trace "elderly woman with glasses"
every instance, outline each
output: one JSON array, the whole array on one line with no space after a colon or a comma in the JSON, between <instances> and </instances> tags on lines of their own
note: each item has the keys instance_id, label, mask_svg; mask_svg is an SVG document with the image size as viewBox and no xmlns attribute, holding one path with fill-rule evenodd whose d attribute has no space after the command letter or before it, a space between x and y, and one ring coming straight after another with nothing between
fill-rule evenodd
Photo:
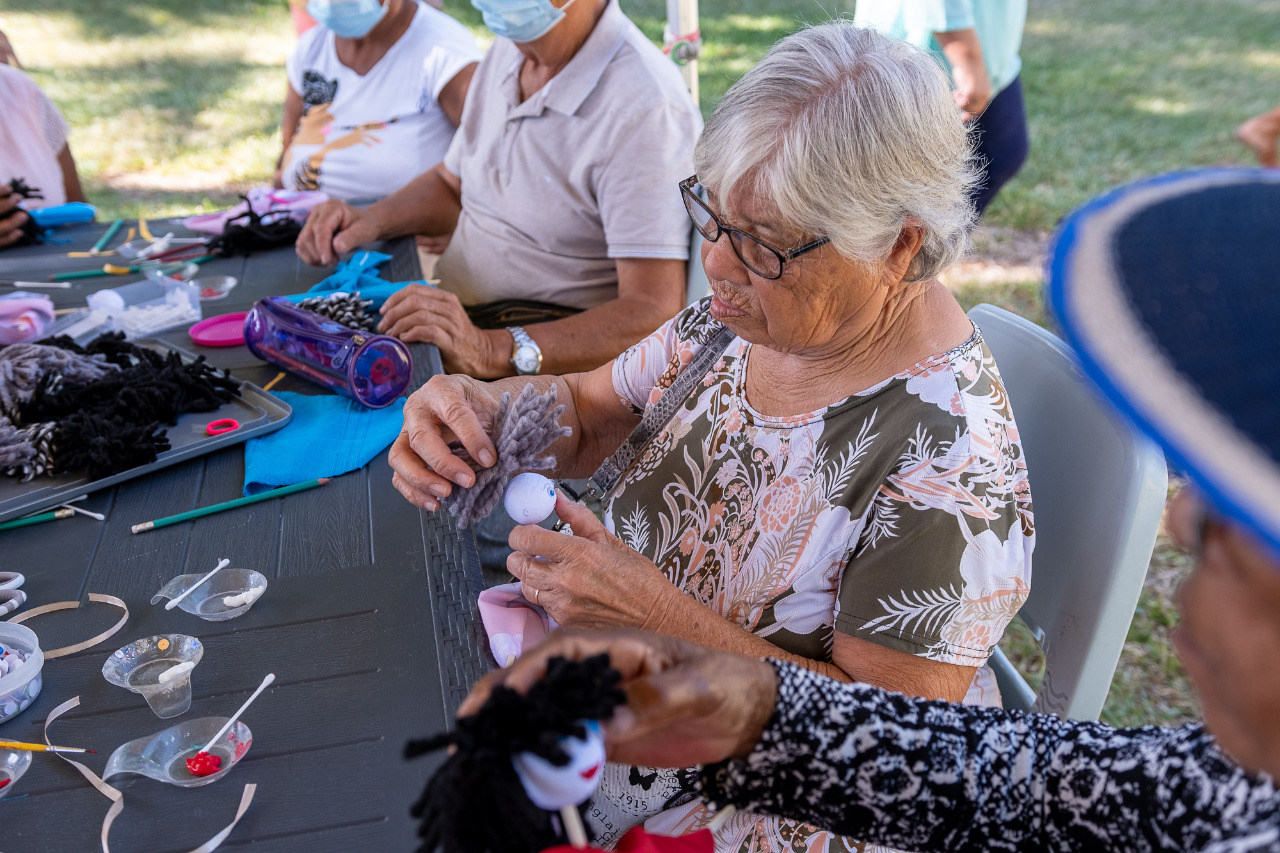
<instances>
[{"instance_id":1,"label":"elderly woman with glasses","mask_svg":"<svg viewBox=\"0 0 1280 853\"><path fill-rule=\"evenodd\" d=\"M807 29L780 42L724 96L694 151L697 174L680 185L690 217L705 239L702 258L712 294L594 373L483 383L463 377L436 377L407 402L405 430L390 452L397 488L414 503L434 510L453 487L474 484L474 471L448 449L456 439L481 466L496 461L489 429L502 392L556 385L572 434L551 446L558 476L586 477L623 443L649 407L669 413L603 501L603 521L562 495L555 506L573 537L526 525L513 531L508 566L529 598L567 627L640 627L736 653L784 659L840 681L861 681L915 696L983 702L996 700L986 659L1029 591L1034 526L1026 471L1013 416L992 356L958 304L935 277L962 254L973 215L968 199L973 177L969 143L943 72L925 52L841 21ZM668 835L697 829L707 818L702 804L687 802L691 773L611 765L588 816L605 846L637 822ZM857 844L798 822L742 814L718 834L722 850L842 850ZM684 396L664 392L689 369L697 379Z\"/></svg>"}]
</instances>

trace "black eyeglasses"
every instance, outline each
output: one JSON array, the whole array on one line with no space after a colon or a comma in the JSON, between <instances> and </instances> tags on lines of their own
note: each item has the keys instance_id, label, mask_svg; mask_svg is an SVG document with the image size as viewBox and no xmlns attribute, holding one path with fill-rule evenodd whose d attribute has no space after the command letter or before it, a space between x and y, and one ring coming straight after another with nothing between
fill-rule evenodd
<instances>
[{"instance_id":1,"label":"black eyeglasses","mask_svg":"<svg viewBox=\"0 0 1280 853\"><path fill-rule=\"evenodd\" d=\"M818 248L830 242L830 237L823 237L791 250L779 249L740 229L724 225L699 197L701 187L695 174L679 184L687 212L700 234L709 242L716 242L723 233L729 235L731 247L737 256L748 269L765 279L775 280L781 277L785 262Z\"/></svg>"}]
</instances>

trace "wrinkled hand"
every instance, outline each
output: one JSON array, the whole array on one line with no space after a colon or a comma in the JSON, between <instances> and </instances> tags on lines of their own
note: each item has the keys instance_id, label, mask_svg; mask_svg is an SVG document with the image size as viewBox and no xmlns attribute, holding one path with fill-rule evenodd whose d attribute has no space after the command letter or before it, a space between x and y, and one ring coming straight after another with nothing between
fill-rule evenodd
<instances>
[{"instance_id":1,"label":"wrinkled hand","mask_svg":"<svg viewBox=\"0 0 1280 853\"><path fill-rule=\"evenodd\" d=\"M447 445L452 441L460 441L471 457L484 467L491 467L496 461L496 450L489 436L500 401L484 384L468 377L438 375L409 397L404 406L404 428L389 450L388 461L393 470L393 486L411 503L432 511L439 509L439 499L450 494L454 484L469 488L476 481L470 466L452 453Z\"/></svg>"},{"instance_id":2,"label":"wrinkled hand","mask_svg":"<svg viewBox=\"0 0 1280 853\"><path fill-rule=\"evenodd\" d=\"M622 629L606 632L558 631L506 669L493 672L478 684L459 708L459 716L475 713L499 683L524 693L545 674L548 659L559 656L576 661L607 652L612 666L620 672L628 701L603 725L608 756L612 761L649 766L684 767L746 756L758 740L773 711L776 700L776 676L771 666L763 661L720 652L675 639L633 630Z\"/></svg>"},{"instance_id":3,"label":"wrinkled hand","mask_svg":"<svg viewBox=\"0 0 1280 853\"><path fill-rule=\"evenodd\" d=\"M29 217L27 213L17 208L23 197L12 192L7 184L0 183L0 247L8 246L22 238L23 234L21 227Z\"/></svg>"},{"instance_id":4,"label":"wrinkled hand","mask_svg":"<svg viewBox=\"0 0 1280 853\"><path fill-rule=\"evenodd\" d=\"M1222 748L1250 772L1280 773L1280 729L1275 712L1280 703L1280 678L1259 671L1258 662L1280 658L1280 560L1240 526L1218 519L1204 523L1204 508L1189 489L1183 489L1170 503L1165 520L1172 536L1184 547L1197 553L1197 566L1178 589L1182 622L1173 634L1173 644L1198 694L1206 727Z\"/></svg>"},{"instance_id":5,"label":"wrinkled hand","mask_svg":"<svg viewBox=\"0 0 1280 853\"><path fill-rule=\"evenodd\" d=\"M508 556L507 567L522 582L524 596L539 603L561 626L588 628L638 627L656 628L671 609L685 602L685 597L653 563L612 535L588 508L557 493L555 510L560 519L570 524L575 535L569 536L532 525L514 528L508 540L514 552Z\"/></svg>"},{"instance_id":6,"label":"wrinkled hand","mask_svg":"<svg viewBox=\"0 0 1280 853\"><path fill-rule=\"evenodd\" d=\"M439 349L444 367L450 373L482 378L496 378L511 372L498 366L508 363L512 337L504 330L481 330L472 323L458 297L451 292L420 284L410 284L391 295L381 308L382 317L377 328L380 333L392 335L406 342L434 343ZM505 357L494 349L504 338L506 343Z\"/></svg>"},{"instance_id":7,"label":"wrinkled hand","mask_svg":"<svg viewBox=\"0 0 1280 853\"><path fill-rule=\"evenodd\" d=\"M380 229L373 214L367 209L358 209L344 202L331 199L315 207L310 213L296 242L297 255L306 263L316 266L333 266L342 254L380 238Z\"/></svg>"},{"instance_id":8,"label":"wrinkled hand","mask_svg":"<svg viewBox=\"0 0 1280 853\"><path fill-rule=\"evenodd\" d=\"M962 119L967 123L983 113L993 97L993 87L984 63L980 54L974 62L969 62L952 65L952 76L955 87L953 95L957 104L962 112Z\"/></svg>"}]
</instances>

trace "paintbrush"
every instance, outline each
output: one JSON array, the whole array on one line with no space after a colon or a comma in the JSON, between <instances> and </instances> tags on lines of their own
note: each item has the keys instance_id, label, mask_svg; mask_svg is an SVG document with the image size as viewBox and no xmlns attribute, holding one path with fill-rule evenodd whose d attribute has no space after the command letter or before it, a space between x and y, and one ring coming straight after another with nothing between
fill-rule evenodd
<instances>
[{"instance_id":1,"label":"paintbrush","mask_svg":"<svg viewBox=\"0 0 1280 853\"><path fill-rule=\"evenodd\" d=\"M0 749L35 752L74 753L91 753L96 754L95 750L41 744L10 741L0 741Z\"/></svg>"}]
</instances>

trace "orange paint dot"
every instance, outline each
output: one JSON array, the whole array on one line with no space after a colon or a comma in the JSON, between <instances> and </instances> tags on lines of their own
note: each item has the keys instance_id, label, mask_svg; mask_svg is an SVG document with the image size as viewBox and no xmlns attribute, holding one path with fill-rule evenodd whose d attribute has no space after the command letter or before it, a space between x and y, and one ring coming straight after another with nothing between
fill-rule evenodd
<instances>
[{"instance_id":1,"label":"orange paint dot","mask_svg":"<svg viewBox=\"0 0 1280 853\"><path fill-rule=\"evenodd\" d=\"M163 651L167 649L171 643L166 639L161 639L157 645L159 650Z\"/></svg>"}]
</instances>

